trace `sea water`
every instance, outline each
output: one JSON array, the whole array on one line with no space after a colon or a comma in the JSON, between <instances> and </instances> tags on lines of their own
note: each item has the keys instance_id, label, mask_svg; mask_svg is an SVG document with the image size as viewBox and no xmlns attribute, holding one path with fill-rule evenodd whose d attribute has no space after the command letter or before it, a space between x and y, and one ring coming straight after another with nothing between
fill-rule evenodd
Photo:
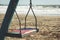
<instances>
[{"instance_id":1,"label":"sea water","mask_svg":"<svg viewBox=\"0 0 60 40\"><path fill-rule=\"evenodd\" d=\"M32 7L35 14L41 16L47 15L48 16L60 16L60 8L47 7L38 6L34 6ZM16 10L18 14L26 14L28 12L29 8L29 6L17 6ZM0 6L0 15L1 13L5 14L7 10L8 6ZM32 12L31 9L29 13L31 16Z\"/></svg>"}]
</instances>

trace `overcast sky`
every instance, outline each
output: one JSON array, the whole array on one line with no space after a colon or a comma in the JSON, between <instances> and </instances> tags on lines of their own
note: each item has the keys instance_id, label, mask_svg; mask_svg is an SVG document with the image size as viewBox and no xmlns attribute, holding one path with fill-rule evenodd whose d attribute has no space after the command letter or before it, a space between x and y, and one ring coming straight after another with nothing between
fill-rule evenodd
<instances>
[{"instance_id":1,"label":"overcast sky","mask_svg":"<svg viewBox=\"0 0 60 40\"><path fill-rule=\"evenodd\" d=\"M32 0L33 5L60 5L60 0ZM29 5L29 1L31 0L19 0L19 3L17 4L22 5ZM5 4L5 5L9 3L10 0L0 0L0 4Z\"/></svg>"}]
</instances>

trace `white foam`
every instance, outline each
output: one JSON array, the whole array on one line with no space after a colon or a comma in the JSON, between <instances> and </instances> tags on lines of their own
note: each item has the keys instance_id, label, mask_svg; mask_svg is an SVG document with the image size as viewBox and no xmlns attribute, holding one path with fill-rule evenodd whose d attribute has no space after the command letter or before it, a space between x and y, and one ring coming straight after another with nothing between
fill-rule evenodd
<instances>
[{"instance_id":1,"label":"white foam","mask_svg":"<svg viewBox=\"0 0 60 40\"><path fill-rule=\"evenodd\" d=\"M34 7L33 8L33 9L36 15L60 15L60 9L58 8L44 8L40 6L36 6ZM17 6L16 11L18 12L16 13L22 14L26 14L29 8L29 6ZM0 6L0 13L6 13L7 7L8 6ZM31 10L29 14L32 14Z\"/></svg>"}]
</instances>

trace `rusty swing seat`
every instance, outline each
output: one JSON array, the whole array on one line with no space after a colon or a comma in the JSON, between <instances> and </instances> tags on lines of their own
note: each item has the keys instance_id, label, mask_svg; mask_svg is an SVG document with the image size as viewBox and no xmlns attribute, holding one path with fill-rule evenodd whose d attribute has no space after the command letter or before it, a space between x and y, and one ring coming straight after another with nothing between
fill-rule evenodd
<instances>
[{"instance_id":1,"label":"rusty swing seat","mask_svg":"<svg viewBox=\"0 0 60 40\"><path fill-rule=\"evenodd\" d=\"M25 29L20 29L22 30L16 29L8 29L10 30L14 30L11 32L9 32L5 35L11 37L16 37L21 38L19 37L24 37L33 33L37 32L36 28L27 28ZM21 30L21 34L20 32Z\"/></svg>"}]
</instances>

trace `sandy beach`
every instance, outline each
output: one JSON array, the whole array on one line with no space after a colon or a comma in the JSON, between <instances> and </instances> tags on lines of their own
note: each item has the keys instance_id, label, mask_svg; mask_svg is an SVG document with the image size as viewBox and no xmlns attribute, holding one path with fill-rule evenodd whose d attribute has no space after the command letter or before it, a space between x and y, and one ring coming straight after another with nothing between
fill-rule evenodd
<instances>
[{"instance_id":1,"label":"sandy beach","mask_svg":"<svg viewBox=\"0 0 60 40\"><path fill-rule=\"evenodd\" d=\"M60 29L60 16L37 16L37 21L38 21L37 25L38 23L39 32L34 34L31 34L34 36L29 35L31 36L27 36L23 38L15 38L9 37L5 37L5 40L60 40L60 31L59 33ZM9 29L18 29L19 28L18 21L18 20L15 14L14 14L13 18L10 24ZM34 26L34 18L33 20L34 17L30 15L27 17L27 26ZM23 23L25 15L20 14L19 17L21 21L23 28L24 26L24 21ZM0 14L0 27L1 25L5 14Z\"/></svg>"}]
</instances>

